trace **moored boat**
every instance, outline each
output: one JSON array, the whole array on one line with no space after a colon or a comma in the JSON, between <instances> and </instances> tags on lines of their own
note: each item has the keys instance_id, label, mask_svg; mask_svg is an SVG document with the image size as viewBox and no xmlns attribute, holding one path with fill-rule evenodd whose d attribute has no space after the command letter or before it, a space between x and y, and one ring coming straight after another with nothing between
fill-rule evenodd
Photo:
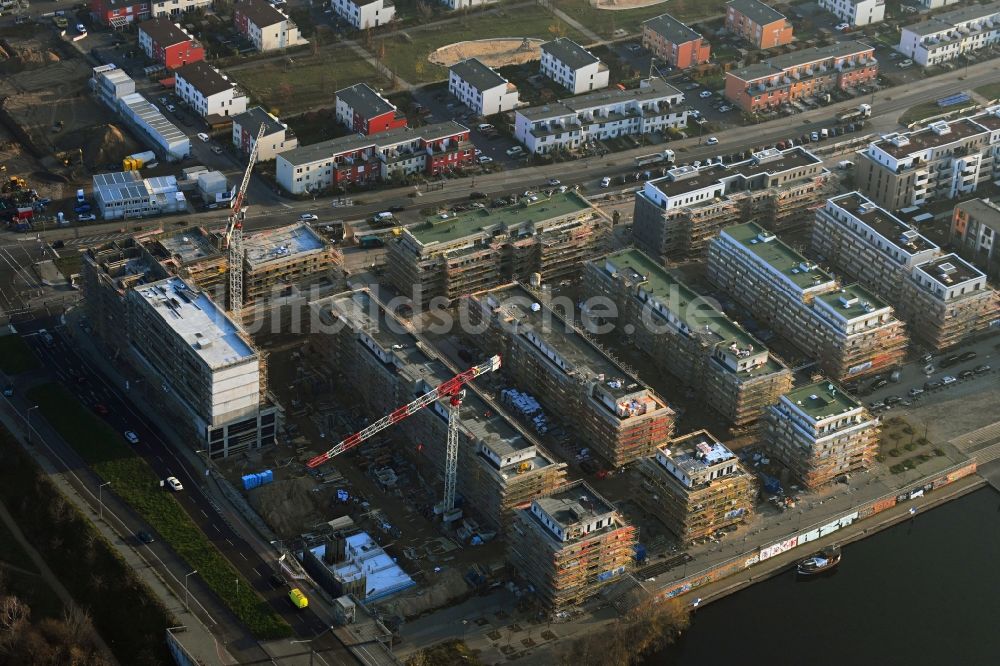
<instances>
[{"instance_id":1,"label":"moored boat","mask_svg":"<svg viewBox=\"0 0 1000 666\"><path fill-rule=\"evenodd\" d=\"M841 555L839 548L833 547L823 550L799 562L796 569L798 574L806 576L822 573L833 569L840 563Z\"/></svg>"}]
</instances>

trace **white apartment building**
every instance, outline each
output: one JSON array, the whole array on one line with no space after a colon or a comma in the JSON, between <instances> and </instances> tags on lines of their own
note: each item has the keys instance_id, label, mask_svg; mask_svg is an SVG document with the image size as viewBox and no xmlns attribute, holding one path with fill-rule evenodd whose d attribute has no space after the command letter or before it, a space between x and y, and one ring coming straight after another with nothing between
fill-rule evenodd
<instances>
[{"instance_id":1,"label":"white apartment building","mask_svg":"<svg viewBox=\"0 0 1000 666\"><path fill-rule=\"evenodd\" d=\"M832 13L844 22L854 27L868 25L883 21L885 10L885 0L819 0L819 7Z\"/></svg>"},{"instance_id":2,"label":"white apartment building","mask_svg":"<svg viewBox=\"0 0 1000 666\"><path fill-rule=\"evenodd\" d=\"M1000 0L984 5L973 4L937 15L927 21L910 25L902 28L900 42L895 49L923 67L937 65L953 59L966 52L977 51L1000 41Z\"/></svg>"},{"instance_id":3,"label":"white apartment building","mask_svg":"<svg viewBox=\"0 0 1000 666\"><path fill-rule=\"evenodd\" d=\"M298 140L294 133L284 124L258 105L234 117L232 127L232 138L234 146L245 154L249 154L256 143L260 126L264 125L266 129L258 148L258 160L263 162L275 159L278 154L298 147Z\"/></svg>"},{"instance_id":4,"label":"white apartment building","mask_svg":"<svg viewBox=\"0 0 1000 666\"><path fill-rule=\"evenodd\" d=\"M587 140L613 138L618 136L646 134L671 128L686 128L688 111L680 107L685 98L682 92L658 78L650 78L642 81L638 89L627 90L611 89L558 101L554 103L517 110L515 114L515 138L532 154L544 154L558 148L570 150L577 149Z\"/></svg>"},{"instance_id":5,"label":"white apartment building","mask_svg":"<svg viewBox=\"0 0 1000 666\"><path fill-rule=\"evenodd\" d=\"M440 0L441 4L451 10L465 9L477 7L489 4L494 4L500 1L498 0Z\"/></svg>"},{"instance_id":6,"label":"white apartment building","mask_svg":"<svg viewBox=\"0 0 1000 666\"><path fill-rule=\"evenodd\" d=\"M205 62L201 61L183 66L175 71L175 93L202 117L214 116L233 116L247 111L248 97L237 85L216 69Z\"/></svg>"},{"instance_id":7,"label":"white apartment building","mask_svg":"<svg viewBox=\"0 0 1000 666\"><path fill-rule=\"evenodd\" d=\"M395 8L391 0L331 0L330 6L336 14L345 20L353 27L360 30L386 25L394 18Z\"/></svg>"},{"instance_id":8,"label":"white apartment building","mask_svg":"<svg viewBox=\"0 0 1000 666\"><path fill-rule=\"evenodd\" d=\"M541 45L540 72L575 95L607 87L610 73L608 67L598 58L575 42L567 38L559 38Z\"/></svg>"},{"instance_id":9,"label":"white apartment building","mask_svg":"<svg viewBox=\"0 0 1000 666\"><path fill-rule=\"evenodd\" d=\"M264 0L243 0L234 6L233 19L238 31L251 41L258 52L264 52L283 49L307 43L300 33L297 25L280 10Z\"/></svg>"},{"instance_id":10,"label":"white apartment building","mask_svg":"<svg viewBox=\"0 0 1000 666\"><path fill-rule=\"evenodd\" d=\"M508 81L494 70L475 58L471 58L452 65L449 72L449 92L479 116L483 117L514 109L519 105L519 94L516 86Z\"/></svg>"},{"instance_id":11,"label":"white apartment building","mask_svg":"<svg viewBox=\"0 0 1000 666\"><path fill-rule=\"evenodd\" d=\"M918 4L927 9L931 9L931 10L955 4L963 0L913 0Z\"/></svg>"}]
</instances>

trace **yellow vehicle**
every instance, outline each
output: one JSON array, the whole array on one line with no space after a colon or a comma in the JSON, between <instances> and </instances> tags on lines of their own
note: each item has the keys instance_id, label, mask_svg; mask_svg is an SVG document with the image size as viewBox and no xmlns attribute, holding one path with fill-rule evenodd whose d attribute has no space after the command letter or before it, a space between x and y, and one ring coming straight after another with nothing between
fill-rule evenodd
<instances>
[{"instance_id":1,"label":"yellow vehicle","mask_svg":"<svg viewBox=\"0 0 1000 666\"><path fill-rule=\"evenodd\" d=\"M308 607L308 599L297 587L290 590L288 595L293 604L296 608L303 609Z\"/></svg>"}]
</instances>

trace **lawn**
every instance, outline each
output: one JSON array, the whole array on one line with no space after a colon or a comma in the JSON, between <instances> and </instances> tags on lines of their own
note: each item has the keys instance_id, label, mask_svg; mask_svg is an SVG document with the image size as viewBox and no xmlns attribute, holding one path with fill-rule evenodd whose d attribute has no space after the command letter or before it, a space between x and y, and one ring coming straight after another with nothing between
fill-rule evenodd
<instances>
[{"instance_id":1,"label":"lawn","mask_svg":"<svg viewBox=\"0 0 1000 666\"><path fill-rule=\"evenodd\" d=\"M975 89L974 91L988 100L995 100L1000 99L1000 82L981 86Z\"/></svg>"},{"instance_id":2,"label":"lawn","mask_svg":"<svg viewBox=\"0 0 1000 666\"><path fill-rule=\"evenodd\" d=\"M39 366L38 361L24 339L14 333L10 335L0 336L0 368L5 374L12 375L35 369Z\"/></svg>"},{"instance_id":3,"label":"lawn","mask_svg":"<svg viewBox=\"0 0 1000 666\"><path fill-rule=\"evenodd\" d=\"M39 405L44 416L98 474L111 483L115 492L144 517L187 562L256 636L263 638L283 637L292 634L289 625L260 599L247 583L198 528L169 492L159 486L160 480L146 462L127 445L121 435L95 416L62 387L54 383L32 388L29 398ZM234 585L238 579L244 585Z\"/></svg>"},{"instance_id":4,"label":"lawn","mask_svg":"<svg viewBox=\"0 0 1000 666\"><path fill-rule=\"evenodd\" d=\"M232 68L226 73L245 87L252 97L274 114L284 116L301 113L314 108L335 106L334 95L336 90L361 82L368 82L377 88L385 85L371 65L352 51L341 45L330 45L321 50L319 54L303 53L284 58Z\"/></svg>"},{"instance_id":5,"label":"lawn","mask_svg":"<svg viewBox=\"0 0 1000 666\"><path fill-rule=\"evenodd\" d=\"M697 2L690 0L671 0L667 2L635 9L614 11L598 9L592 6L589 0L551 0L552 5L568 14L594 32L606 38L611 37L615 30L622 29L631 34L640 33L640 24L647 19L667 13L681 21L686 23L725 13L725 0L704 0Z\"/></svg>"},{"instance_id":6,"label":"lawn","mask_svg":"<svg viewBox=\"0 0 1000 666\"><path fill-rule=\"evenodd\" d=\"M899 123L904 126L916 122L935 116L947 113L954 113L975 105L973 102L946 107L941 107L934 101L927 101L911 107L900 116Z\"/></svg>"},{"instance_id":7,"label":"lawn","mask_svg":"<svg viewBox=\"0 0 1000 666\"><path fill-rule=\"evenodd\" d=\"M588 42L584 36L568 26L542 7L534 6L526 6L511 10L499 9L464 16L458 22L411 29L402 34L384 38L375 38L372 48L376 54L384 50L384 63L401 78L411 83L423 83L446 79L448 75L447 68L432 64L427 59L427 55L439 48L453 43L470 40L511 37L530 37L548 40L560 35L569 37L582 43Z\"/></svg>"}]
</instances>

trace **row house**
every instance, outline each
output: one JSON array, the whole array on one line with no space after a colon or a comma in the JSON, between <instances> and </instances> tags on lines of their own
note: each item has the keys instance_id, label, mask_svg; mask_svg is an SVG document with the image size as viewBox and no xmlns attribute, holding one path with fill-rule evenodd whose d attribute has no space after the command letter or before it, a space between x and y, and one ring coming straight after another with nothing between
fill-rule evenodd
<instances>
[{"instance_id":1,"label":"row house","mask_svg":"<svg viewBox=\"0 0 1000 666\"><path fill-rule=\"evenodd\" d=\"M395 7L391 0L331 0L330 5L334 13L344 20L355 29L362 30L383 26L393 20L395 13Z\"/></svg>"},{"instance_id":2,"label":"row house","mask_svg":"<svg viewBox=\"0 0 1000 666\"><path fill-rule=\"evenodd\" d=\"M545 154L557 149L575 150L588 141L665 131L669 128L681 129L687 126L688 110L681 108L684 94L658 77L642 80L639 88L628 90L612 89L571 98L544 105L520 109L515 112L514 136L531 154Z\"/></svg>"},{"instance_id":3,"label":"row house","mask_svg":"<svg viewBox=\"0 0 1000 666\"><path fill-rule=\"evenodd\" d=\"M211 7L213 0L155 0L151 2L136 2L129 0L90 0L89 7L90 13L99 24L118 29L124 28L132 23L143 21L150 18L169 17L175 19L183 13L194 9Z\"/></svg>"},{"instance_id":4,"label":"row house","mask_svg":"<svg viewBox=\"0 0 1000 666\"><path fill-rule=\"evenodd\" d=\"M156 18L140 23L138 33L138 44L148 58L162 64L167 70L173 70L190 63L204 60L205 54L204 47L190 35L168 18Z\"/></svg>"},{"instance_id":5,"label":"row house","mask_svg":"<svg viewBox=\"0 0 1000 666\"><path fill-rule=\"evenodd\" d=\"M610 74L608 67L601 60L572 40L565 37L541 44L540 72L575 95L608 87Z\"/></svg>"},{"instance_id":6,"label":"row house","mask_svg":"<svg viewBox=\"0 0 1000 666\"><path fill-rule=\"evenodd\" d=\"M366 135L370 135L389 130L407 127L407 119L396 107L366 83L360 83L337 91L335 113L338 121L353 132Z\"/></svg>"},{"instance_id":7,"label":"row house","mask_svg":"<svg viewBox=\"0 0 1000 666\"><path fill-rule=\"evenodd\" d=\"M238 32L251 42L258 52L266 52L288 48L308 43L301 35L298 27L284 12L264 0L240 0L233 9L233 20Z\"/></svg>"},{"instance_id":8,"label":"row house","mask_svg":"<svg viewBox=\"0 0 1000 666\"><path fill-rule=\"evenodd\" d=\"M519 106L519 94L516 86L508 81L498 73L474 57L452 65L449 71L449 92L478 116L484 117L511 110Z\"/></svg>"},{"instance_id":9,"label":"row house","mask_svg":"<svg viewBox=\"0 0 1000 666\"><path fill-rule=\"evenodd\" d=\"M984 5L975 4L939 14L928 20L903 27L896 50L923 67L941 64L966 53L978 51L1000 41L1000 0Z\"/></svg>"},{"instance_id":10,"label":"row house","mask_svg":"<svg viewBox=\"0 0 1000 666\"><path fill-rule=\"evenodd\" d=\"M679 69L685 69L709 62L711 49L710 44L696 31L668 14L664 14L647 20L642 23L642 45L659 60L672 67Z\"/></svg>"},{"instance_id":11,"label":"row house","mask_svg":"<svg viewBox=\"0 0 1000 666\"><path fill-rule=\"evenodd\" d=\"M469 9L499 2L499 0L440 0L440 3L446 8L450 10Z\"/></svg>"},{"instance_id":12,"label":"row house","mask_svg":"<svg viewBox=\"0 0 1000 666\"><path fill-rule=\"evenodd\" d=\"M223 117L235 116L246 111L248 100L246 93L219 71L205 62L201 61L185 65L175 70L175 93L189 106L203 118L214 116Z\"/></svg>"},{"instance_id":13,"label":"row house","mask_svg":"<svg viewBox=\"0 0 1000 666\"><path fill-rule=\"evenodd\" d=\"M959 254L979 267L991 278L995 280L1000 279L1000 205L988 199L974 199L956 204L953 211L949 239L949 243L958 248Z\"/></svg>"},{"instance_id":14,"label":"row house","mask_svg":"<svg viewBox=\"0 0 1000 666\"><path fill-rule=\"evenodd\" d=\"M768 49L786 45L793 41L793 27L785 16L772 7L759 0L730 0L726 5L725 27L727 31L736 35L748 42L756 49Z\"/></svg>"},{"instance_id":15,"label":"row house","mask_svg":"<svg viewBox=\"0 0 1000 666\"><path fill-rule=\"evenodd\" d=\"M837 90L845 90L875 81L878 75L878 65L873 47L857 41L849 41L822 47L804 49L768 59L741 69L727 72L725 82L725 97L744 111L751 112L773 109L802 98Z\"/></svg>"},{"instance_id":16,"label":"row house","mask_svg":"<svg viewBox=\"0 0 1000 666\"><path fill-rule=\"evenodd\" d=\"M819 6L833 14L843 22L853 27L859 27L884 21L885 7L885 0L819 0Z\"/></svg>"},{"instance_id":17,"label":"row house","mask_svg":"<svg viewBox=\"0 0 1000 666\"><path fill-rule=\"evenodd\" d=\"M293 131L264 109L258 106L238 115L233 118L232 134L233 146L243 154L249 155L257 141L257 137L261 125L265 125L265 132L260 141L257 158L261 162L274 160L279 153L291 150L298 147L298 140Z\"/></svg>"}]
</instances>

